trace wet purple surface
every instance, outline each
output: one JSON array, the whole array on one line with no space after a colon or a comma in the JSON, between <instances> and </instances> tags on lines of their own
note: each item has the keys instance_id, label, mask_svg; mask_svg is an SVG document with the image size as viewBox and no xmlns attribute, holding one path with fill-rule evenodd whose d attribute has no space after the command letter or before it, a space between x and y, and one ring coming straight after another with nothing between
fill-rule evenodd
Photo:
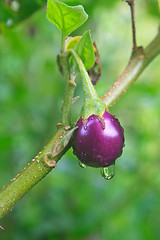
<instances>
[{"instance_id":1,"label":"wet purple surface","mask_svg":"<svg viewBox=\"0 0 160 240\"><path fill-rule=\"evenodd\" d=\"M103 115L102 120L95 115L90 116L85 124L83 122L81 117L77 123L78 129L74 132L72 140L72 146L75 154L81 162L89 166L96 167L105 167L114 164L115 160L120 156L121 156L124 145L124 131L119 122L114 116L109 113L110 112L105 111Z\"/></svg>"}]
</instances>

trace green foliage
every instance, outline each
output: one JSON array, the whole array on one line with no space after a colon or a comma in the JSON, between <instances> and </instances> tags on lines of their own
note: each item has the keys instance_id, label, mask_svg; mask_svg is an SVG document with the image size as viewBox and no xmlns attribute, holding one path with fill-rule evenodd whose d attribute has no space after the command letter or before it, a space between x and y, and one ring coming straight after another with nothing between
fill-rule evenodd
<instances>
[{"instance_id":1,"label":"green foliage","mask_svg":"<svg viewBox=\"0 0 160 240\"><path fill-rule=\"evenodd\" d=\"M147 1L147 5L149 13L153 14L152 15L157 17L160 18L160 7L159 4L160 6L159 0L155 1L154 5L152 0L147 0L146 3Z\"/></svg>"},{"instance_id":2,"label":"green foliage","mask_svg":"<svg viewBox=\"0 0 160 240\"><path fill-rule=\"evenodd\" d=\"M95 56L92 42L91 38L90 31L86 31L83 35L81 38L81 36L77 36L69 39L66 46L66 50L70 49L74 49L83 62L85 67L87 70L91 68L93 65L95 61ZM70 67L74 73L76 71L76 67L78 72L79 71L79 67L78 67L76 62L73 56L72 55L70 63Z\"/></svg>"},{"instance_id":3,"label":"green foliage","mask_svg":"<svg viewBox=\"0 0 160 240\"><path fill-rule=\"evenodd\" d=\"M44 6L47 2L47 0L34 0L30 1L26 0L12 0L14 1L6 0L2 1L2 0L0 2L0 31L4 31L6 28L10 28L19 23L25 19L29 17L36 11ZM103 5L103 6L107 8L111 8L120 0L98 0L100 1L94 0L86 0L88 1L82 0L64 0L63 2L70 5L74 5L81 4L85 7L86 11L90 14L92 14L96 8ZM154 16L157 16L159 19L159 14L158 3L155 2L154 5L152 0L147 0L147 7L146 11L147 11Z\"/></svg>"},{"instance_id":4,"label":"green foliage","mask_svg":"<svg viewBox=\"0 0 160 240\"><path fill-rule=\"evenodd\" d=\"M47 18L60 29L62 33L66 36L68 35L80 26L87 20L88 16L85 12L83 7L81 6L70 7L63 3L53 0L48 0L47 9Z\"/></svg>"},{"instance_id":5,"label":"green foliage","mask_svg":"<svg viewBox=\"0 0 160 240\"><path fill-rule=\"evenodd\" d=\"M35 0L30 1L26 0L12 0L14 1L7 0L3 0L5 1L0 1L0 30L2 31L6 29L4 28L9 28L22 21L31 15L38 9L42 7L46 2L46 0L39 0L41 1Z\"/></svg>"},{"instance_id":6,"label":"green foliage","mask_svg":"<svg viewBox=\"0 0 160 240\"><path fill-rule=\"evenodd\" d=\"M86 31L82 37L76 45L75 48L74 48L77 53L83 62L86 68L87 69L91 68L93 65L95 61L95 57L94 53L93 46L91 38L90 31Z\"/></svg>"}]
</instances>

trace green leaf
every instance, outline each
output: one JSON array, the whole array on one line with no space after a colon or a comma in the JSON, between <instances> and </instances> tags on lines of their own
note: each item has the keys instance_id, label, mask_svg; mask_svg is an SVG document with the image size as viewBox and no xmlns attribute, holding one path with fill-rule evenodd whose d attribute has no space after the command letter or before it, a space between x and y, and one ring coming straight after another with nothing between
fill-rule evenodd
<instances>
[{"instance_id":1,"label":"green leaf","mask_svg":"<svg viewBox=\"0 0 160 240\"><path fill-rule=\"evenodd\" d=\"M88 16L81 5L72 7L60 2L53 0L48 0L47 9L47 17L49 21L50 21L58 27L66 37L68 35L80 26L87 20Z\"/></svg>"},{"instance_id":2,"label":"green leaf","mask_svg":"<svg viewBox=\"0 0 160 240\"><path fill-rule=\"evenodd\" d=\"M74 49L83 62L85 67L87 70L91 68L94 65L95 61L95 55L93 45L91 38L90 31L86 31L82 37L80 36L78 36L70 38L66 45L66 51L69 49ZM76 71L76 68L78 68L77 64L73 56L71 58L70 65L71 71L74 72Z\"/></svg>"},{"instance_id":3,"label":"green leaf","mask_svg":"<svg viewBox=\"0 0 160 240\"><path fill-rule=\"evenodd\" d=\"M85 67L87 70L91 68L93 65L95 61L95 56L94 52L93 45L91 38L90 31L86 31L82 37L76 45L75 48L75 50L83 62L85 66Z\"/></svg>"}]
</instances>

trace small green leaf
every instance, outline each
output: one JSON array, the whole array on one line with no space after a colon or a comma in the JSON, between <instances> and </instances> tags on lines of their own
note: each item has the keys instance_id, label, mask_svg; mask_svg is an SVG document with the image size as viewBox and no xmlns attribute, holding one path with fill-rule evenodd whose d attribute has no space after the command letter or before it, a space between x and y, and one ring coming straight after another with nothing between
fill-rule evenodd
<instances>
[{"instance_id":1,"label":"small green leaf","mask_svg":"<svg viewBox=\"0 0 160 240\"><path fill-rule=\"evenodd\" d=\"M74 49L83 62L85 67L87 70L91 68L94 65L95 61L95 55L93 45L91 38L90 31L86 31L82 37L80 36L74 37L69 39L69 40L66 45L66 51L69 49ZM73 73L74 71L75 73L77 66L77 64L73 56L72 57L70 63L70 67ZM77 41L78 39L78 43Z\"/></svg>"},{"instance_id":2,"label":"small green leaf","mask_svg":"<svg viewBox=\"0 0 160 240\"><path fill-rule=\"evenodd\" d=\"M79 57L80 57L84 64L86 69L88 70L89 69L92 67L95 61L95 56L94 52L93 45L91 38L90 31L86 31L75 47L75 51L76 51Z\"/></svg>"},{"instance_id":3,"label":"small green leaf","mask_svg":"<svg viewBox=\"0 0 160 240\"><path fill-rule=\"evenodd\" d=\"M80 6L82 5L72 7L60 2L53 0L48 0L47 9L47 17L49 21L50 21L58 27L66 37L68 35L80 26L87 20L88 16L84 10L83 6Z\"/></svg>"}]
</instances>

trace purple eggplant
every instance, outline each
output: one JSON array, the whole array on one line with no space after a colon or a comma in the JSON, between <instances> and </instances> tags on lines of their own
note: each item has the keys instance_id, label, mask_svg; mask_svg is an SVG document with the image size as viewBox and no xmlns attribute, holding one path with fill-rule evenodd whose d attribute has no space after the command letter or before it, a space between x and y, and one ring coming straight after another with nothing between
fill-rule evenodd
<instances>
[{"instance_id":1,"label":"purple eggplant","mask_svg":"<svg viewBox=\"0 0 160 240\"><path fill-rule=\"evenodd\" d=\"M81 117L76 125L78 128L73 134L72 141L71 139L74 154L77 156L81 163L89 166L98 168L100 167L104 168L114 164L116 159L121 156L123 150L124 144L124 130L121 126L119 120L112 115L107 111L105 111L101 118L97 115L93 115L89 116L85 121Z\"/></svg>"}]
</instances>

